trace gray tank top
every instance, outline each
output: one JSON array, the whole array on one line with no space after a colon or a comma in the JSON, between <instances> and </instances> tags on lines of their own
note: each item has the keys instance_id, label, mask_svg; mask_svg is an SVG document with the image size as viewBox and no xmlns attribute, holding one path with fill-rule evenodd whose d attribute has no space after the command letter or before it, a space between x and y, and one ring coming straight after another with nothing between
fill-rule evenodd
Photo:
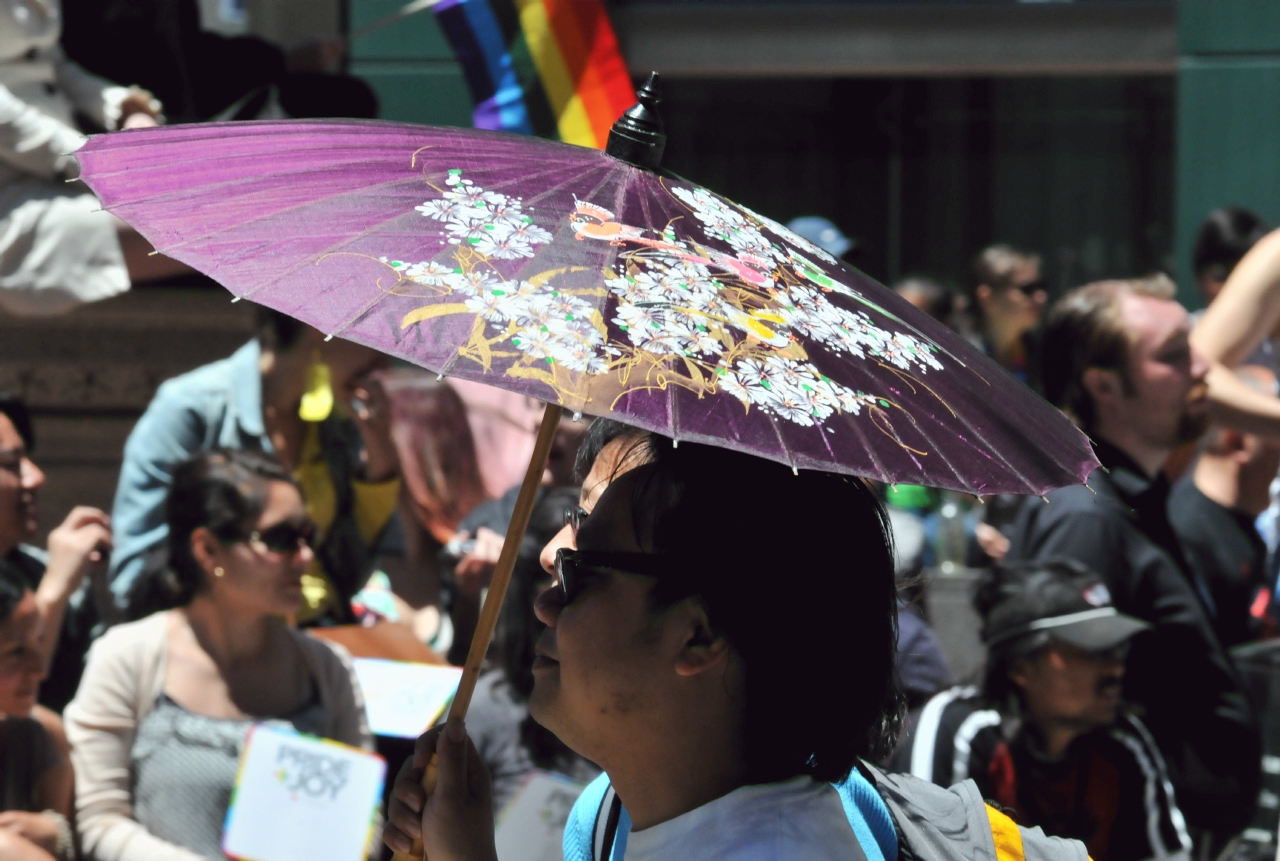
<instances>
[{"instance_id":1,"label":"gray tank top","mask_svg":"<svg viewBox=\"0 0 1280 861\"><path fill-rule=\"evenodd\" d=\"M134 818L156 837L187 848L210 859L222 859L221 844L222 831L245 739L254 722L290 726L302 733L322 735L329 722L327 709L319 703L306 707L287 719L266 721L219 719L190 712L163 693L154 707L140 723L131 754Z\"/></svg>"}]
</instances>

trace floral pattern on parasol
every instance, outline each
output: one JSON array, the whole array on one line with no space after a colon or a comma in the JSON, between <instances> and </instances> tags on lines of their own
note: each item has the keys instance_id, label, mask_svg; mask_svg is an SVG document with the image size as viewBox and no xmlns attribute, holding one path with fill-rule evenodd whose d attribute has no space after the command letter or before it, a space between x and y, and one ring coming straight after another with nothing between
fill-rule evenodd
<instances>
[{"instance_id":1,"label":"floral pattern on parasol","mask_svg":"<svg viewBox=\"0 0 1280 861\"><path fill-rule=\"evenodd\" d=\"M810 363L797 335L858 359L874 358L916 375L942 369L936 347L910 334L881 328L863 311L849 311L824 298L823 290L864 302L860 294L825 274L797 248L832 265L832 256L778 223L696 188L673 187L669 191L689 208L705 235L701 243L688 234L679 239L671 227L659 232L619 222L607 208L578 200L569 219L577 239L627 247L602 282L615 301L610 321L627 341L611 341L600 311L585 291L548 289L538 278L507 279L492 261L535 257L535 246L551 243L552 233L534 224L519 199L484 189L450 168L440 197L415 207L423 216L443 223L454 264L381 258L401 279L440 290L440 298L461 298L461 307L489 324L473 333L462 354L480 361L505 343L523 354L505 373L542 376L558 390L587 388L578 376L617 373L625 381L636 367L661 368L667 384L681 385L711 396L721 389L743 403L800 425L812 426L837 413L859 414L864 406L890 406L888 398L848 388L827 377ZM413 325L425 313L438 317L441 306L434 303L405 316L402 326ZM733 255L709 248L706 236L730 245ZM569 372L558 375L539 364Z\"/></svg>"}]
</instances>

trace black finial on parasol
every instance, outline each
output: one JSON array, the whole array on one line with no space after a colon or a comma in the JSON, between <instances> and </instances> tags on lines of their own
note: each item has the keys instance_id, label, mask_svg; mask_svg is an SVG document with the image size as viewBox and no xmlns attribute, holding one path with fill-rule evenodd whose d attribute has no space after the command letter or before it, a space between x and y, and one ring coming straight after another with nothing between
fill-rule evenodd
<instances>
[{"instance_id":1,"label":"black finial on parasol","mask_svg":"<svg viewBox=\"0 0 1280 861\"><path fill-rule=\"evenodd\" d=\"M661 98L658 72L652 72L637 94L637 103L627 110L612 126L606 148L606 153L618 159L642 168L658 170L667 141L659 109Z\"/></svg>"}]
</instances>

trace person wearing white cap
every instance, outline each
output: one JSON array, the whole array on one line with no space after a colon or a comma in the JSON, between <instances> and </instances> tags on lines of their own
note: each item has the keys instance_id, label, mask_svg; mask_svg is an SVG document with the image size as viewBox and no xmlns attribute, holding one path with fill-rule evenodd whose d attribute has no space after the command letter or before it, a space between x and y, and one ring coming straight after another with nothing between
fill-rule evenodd
<instances>
[{"instance_id":1,"label":"person wearing white cap","mask_svg":"<svg viewBox=\"0 0 1280 861\"><path fill-rule=\"evenodd\" d=\"M983 639L989 651L983 687L954 688L937 695L916 715L890 761L890 768L946 786L972 777L984 797L1014 811L1020 825L1039 825L1047 834L1082 840L1094 861L1139 861L1151 858L1189 858L1191 843L1159 750L1138 717L1125 708L1120 695L1128 640L1152 628L1147 622L1118 613L1101 578L1073 560L1053 559L991 570L973 600L983 622Z\"/></svg>"}]
</instances>

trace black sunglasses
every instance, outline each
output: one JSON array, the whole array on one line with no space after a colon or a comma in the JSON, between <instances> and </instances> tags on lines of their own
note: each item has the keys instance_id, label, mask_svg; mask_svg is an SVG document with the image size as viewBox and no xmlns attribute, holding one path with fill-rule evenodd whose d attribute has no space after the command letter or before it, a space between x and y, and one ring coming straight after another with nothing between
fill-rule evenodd
<instances>
[{"instance_id":1,"label":"black sunglasses","mask_svg":"<svg viewBox=\"0 0 1280 861\"><path fill-rule=\"evenodd\" d=\"M296 554L304 544L310 546L314 539L316 531L315 524L308 520L300 523L285 521L260 531L254 531L240 539L253 543L262 545L265 549L274 553L290 555Z\"/></svg>"},{"instance_id":2,"label":"black sunglasses","mask_svg":"<svg viewBox=\"0 0 1280 861\"><path fill-rule=\"evenodd\" d=\"M1015 286L1013 289L1017 289L1025 295L1031 298L1036 292L1048 292L1048 285L1045 279L1041 278L1031 282Z\"/></svg>"},{"instance_id":3,"label":"black sunglasses","mask_svg":"<svg viewBox=\"0 0 1280 861\"><path fill-rule=\"evenodd\" d=\"M589 516L589 512L579 505L566 507L563 514L563 525L571 527L572 534L576 537L582 522Z\"/></svg>"},{"instance_id":4,"label":"black sunglasses","mask_svg":"<svg viewBox=\"0 0 1280 861\"><path fill-rule=\"evenodd\" d=\"M633 552L579 551L562 548L556 551L555 566L557 583L562 591L565 605L571 603L581 591L583 571L605 569L642 576L657 577L670 570L671 561L665 555Z\"/></svg>"}]
</instances>

